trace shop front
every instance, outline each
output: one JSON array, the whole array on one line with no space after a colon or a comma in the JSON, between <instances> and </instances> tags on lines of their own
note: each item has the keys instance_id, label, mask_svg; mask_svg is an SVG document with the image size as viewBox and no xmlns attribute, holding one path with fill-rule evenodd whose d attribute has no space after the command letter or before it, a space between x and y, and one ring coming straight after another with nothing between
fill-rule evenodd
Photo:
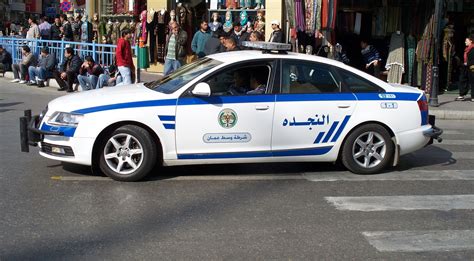
<instances>
[{"instance_id":1,"label":"shop front","mask_svg":"<svg viewBox=\"0 0 474 261\"><path fill-rule=\"evenodd\" d=\"M345 57L344 62L359 69L373 73L375 65L367 63L362 54L365 50L361 46L361 40L376 49L380 58L380 78L391 83L406 84L419 87L429 93L432 85L434 76L433 67L439 64L439 82L441 91L456 88L454 84L457 80L460 56L464 48L464 40L473 24L472 11L474 4L473 0L425 1L401 0L307 0L295 1L287 0L286 5L286 14L291 30L290 39L295 51L304 52L336 59L342 61L341 57ZM436 1L440 3L439 29L441 33L438 39L435 34L436 25L435 6ZM439 40L439 47L436 51L435 40Z\"/></svg>"}]
</instances>

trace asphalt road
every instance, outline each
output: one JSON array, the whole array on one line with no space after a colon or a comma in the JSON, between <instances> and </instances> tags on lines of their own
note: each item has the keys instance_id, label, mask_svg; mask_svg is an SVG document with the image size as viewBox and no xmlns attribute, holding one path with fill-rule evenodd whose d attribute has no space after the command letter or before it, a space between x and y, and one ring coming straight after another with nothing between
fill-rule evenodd
<instances>
[{"instance_id":1,"label":"asphalt road","mask_svg":"<svg viewBox=\"0 0 474 261\"><path fill-rule=\"evenodd\" d=\"M331 164L255 164L177 167L163 169L142 183L123 183L92 175L87 167L63 164L40 157L34 150L28 154L20 152L18 120L24 109L31 108L38 114L50 99L63 94L49 88L40 89L8 83L0 78L0 218L0 260L73 260L77 259L142 260L254 260L375 260L474 260L474 123L467 121L441 121L437 124L446 130L445 142L402 157L400 166L385 174L366 176L355 175Z\"/></svg>"}]
</instances>

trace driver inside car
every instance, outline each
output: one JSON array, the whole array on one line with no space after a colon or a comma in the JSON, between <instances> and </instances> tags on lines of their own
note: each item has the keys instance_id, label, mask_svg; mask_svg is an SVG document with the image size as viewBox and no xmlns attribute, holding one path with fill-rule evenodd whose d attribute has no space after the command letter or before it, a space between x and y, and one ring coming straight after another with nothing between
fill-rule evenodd
<instances>
[{"instance_id":1,"label":"driver inside car","mask_svg":"<svg viewBox=\"0 0 474 261\"><path fill-rule=\"evenodd\" d=\"M249 87L250 85L250 75L248 71L246 70L237 70L233 72L233 74L234 82L229 89L230 94L235 95L243 95L247 93L247 92L251 90Z\"/></svg>"}]
</instances>

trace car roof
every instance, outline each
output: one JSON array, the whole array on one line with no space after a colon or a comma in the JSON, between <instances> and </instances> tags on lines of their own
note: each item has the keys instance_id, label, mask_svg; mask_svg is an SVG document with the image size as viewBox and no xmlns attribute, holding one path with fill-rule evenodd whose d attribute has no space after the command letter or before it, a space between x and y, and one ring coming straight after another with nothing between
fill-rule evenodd
<instances>
[{"instance_id":1,"label":"car roof","mask_svg":"<svg viewBox=\"0 0 474 261\"><path fill-rule=\"evenodd\" d=\"M233 63L243 61L253 60L260 59L269 59L273 58L282 59L298 59L312 61L341 66L343 63L335 60L317 56L298 53L288 52L287 54L269 53L264 53L260 50L244 50L242 51L238 51L226 52L210 55L207 57L226 63Z\"/></svg>"}]
</instances>

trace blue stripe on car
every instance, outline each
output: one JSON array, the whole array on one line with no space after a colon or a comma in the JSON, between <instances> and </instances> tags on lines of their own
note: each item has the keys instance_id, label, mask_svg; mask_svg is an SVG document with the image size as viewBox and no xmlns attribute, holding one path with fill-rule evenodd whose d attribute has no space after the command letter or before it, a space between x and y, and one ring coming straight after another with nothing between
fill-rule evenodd
<instances>
[{"instance_id":1,"label":"blue stripe on car","mask_svg":"<svg viewBox=\"0 0 474 261\"><path fill-rule=\"evenodd\" d=\"M328 147L312 148L292 150L273 151L248 152L241 152L219 153L213 153L191 154L178 154L178 159L186 159L190 160L199 159L216 159L239 158L247 158L270 157L298 156L324 155L329 152L332 148L332 146L326 146Z\"/></svg>"},{"instance_id":2,"label":"blue stripe on car","mask_svg":"<svg viewBox=\"0 0 474 261\"><path fill-rule=\"evenodd\" d=\"M318 144L321 140L323 137L325 133L326 132L320 132L314 142L314 144Z\"/></svg>"},{"instance_id":3,"label":"blue stripe on car","mask_svg":"<svg viewBox=\"0 0 474 261\"><path fill-rule=\"evenodd\" d=\"M175 119L176 117L172 115L158 115L159 119L162 121L175 121Z\"/></svg>"},{"instance_id":4,"label":"blue stripe on car","mask_svg":"<svg viewBox=\"0 0 474 261\"><path fill-rule=\"evenodd\" d=\"M64 137L73 137L76 130L76 127L66 126L56 126L48 125L47 123L43 123L40 129L43 131L60 132L62 132Z\"/></svg>"},{"instance_id":5,"label":"blue stripe on car","mask_svg":"<svg viewBox=\"0 0 474 261\"><path fill-rule=\"evenodd\" d=\"M142 101L123 103L113 104L94 107L87 108L74 111L72 113L85 114L97 112L109 110L121 109L130 108L151 107L160 106L169 106L176 105L176 99L167 99L165 100L156 100Z\"/></svg>"},{"instance_id":6,"label":"blue stripe on car","mask_svg":"<svg viewBox=\"0 0 474 261\"><path fill-rule=\"evenodd\" d=\"M339 121L334 121L325 137L324 136L323 143L327 143L329 140L334 131L339 123Z\"/></svg>"},{"instance_id":7,"label":"blue stripe on car","mask_svg":"<svg viewBox=\"0 0 474 261\"><path fill-rule=\"evenodd\" d=\"M339 128L336 132L336 133L331 141L332 142L338 141L337 140L341 134L345 127L351 116L350 115L346 115L344 119Z\"/></svg>"},{"instance_id":8,"label":"blue stripe on car","mask_svg":"<svg viewBox=\"0 0 474 261\"><path fill-rule=\"evenodd\" d=\"M113 104L86 108L73 111L73 113L85 114L109 110L132 108L181 105L194 105L217 104L253 103L264 102L293 102L316 101L361 100L359 101L378 100L409 101L417 101L421 94L411 93L380 93L383 94L394 94L396 98L384 98L379 96L379 93L359 93L355 94L349 93L338 93L336 94L290 94L268 95L256 95L234 96L216 96L203 98L187 97L178 99L154 100Z\"/></svg>"},{"instance_id":9,"label":"blue stripe on car","mask_svg":"<svg viewBox=\"0 0 474 261\"><path fill-rule=\"evenodd\" d=\"M165 129L175 129L175 124L168 124L164 123L163 125Z\"/></svg>"}]
</instances>

